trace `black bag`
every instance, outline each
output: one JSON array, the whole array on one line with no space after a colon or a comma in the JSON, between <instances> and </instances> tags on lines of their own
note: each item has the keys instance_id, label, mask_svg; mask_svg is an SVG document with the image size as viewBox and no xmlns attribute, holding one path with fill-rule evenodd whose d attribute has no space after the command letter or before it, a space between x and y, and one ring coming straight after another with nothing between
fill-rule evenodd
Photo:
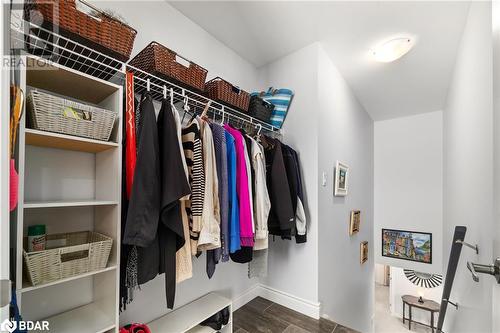
<instances>
[{"instance_id":1,"label":"black bag","mask_svg":"<svg viewBox=\"0 0 500 333\"><path fill-rule=\"evenodd\" d=\"M264 100L258 96L252 95L250 99L249 110L249 115L253 117L263 121L267 123L270 123L271 116L275 106L271 103Z\"/></svg>"}]
</instances>

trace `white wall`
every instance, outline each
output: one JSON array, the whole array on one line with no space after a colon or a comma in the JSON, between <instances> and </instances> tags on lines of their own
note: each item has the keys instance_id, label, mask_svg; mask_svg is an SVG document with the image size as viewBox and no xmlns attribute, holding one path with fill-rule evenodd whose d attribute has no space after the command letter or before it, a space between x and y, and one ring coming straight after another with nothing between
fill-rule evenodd
<instances>
[{"instance_id":1,"label":"white wall","mask_svg":"<svg viewBox=\"0 0 500 333\"><path fill-rule=\"evenodd\" d=\"M401 296L406 295L421 296L426 299L433 300L441 304L441 298L443 289L443 285L433 288L425 288L417 286L407 279L402 268L396 267L390 267L391 276L390 295L391 313L397 317L402 318L403 311L402 300ZM419 310L414 308L412 312L412 316L414 320L431 325L430 324L430 316L429 312ZM436 324L438 318L436 314L434 323ZM408 307L406 307L406 316L408 316Z\"/></svg>"},{"instance_id":2,"label":"white wall","mask_svg":"<svg viewBox=\"0 0 500 333\"><path fill-rule=\"evenodd\" d=\"M385 279L385 266L381 264L375 264L374 269L374 275L375 283L380 285L384 285Z\"/></svg>"},{"instance_id":3,"label":"white wall","mask_svg":"<svg viewBox=\"0 0 500 333\"><path fill-rule=\"evenodd\" d=\"M208 78L221 76L244 89L251 91L257 87L257 72L254 66L218 40L163 0L143 1L134 0L128 1L112 1L90 0L100 8L109 9L122 16L129 25L138 31L133 48L132 57L152 41L156 41L177 52L181 55L202 66L208 70Z\"/></svg>"},{"instance_id":4,"label":"white wall","mask_svg":"<svg viewBox=\"0 0 500 333\"><path fill-rule=\"evenodd\" d=\"M164 1L97 1L97 5L101 8L108 8L124 17L128 24L137 29L138 33L135 43L133 55L137 53L151 41L155 40L208 69L211 77L220 75L247 90L253 91L258 86L257 71L253 66ZM205 254L199 258L193 258L193 278L178 285L175 305L178 307L199 297L211 291L215 291L234 299L257 284L257 279L247 279L247 266L231 262L218 265L214 277L209 281L205 271ZM119 317L122 324L130 322L147 322L167 312L165 297L164 276L162 275L142 287L135 295L135 299Z\"/></svg>"},{"instance_id":5,"label":"white wall","mask_svg":"<svg viewBox=\"0 0 500 333\"><path fill-rule=\"evenodd\" d=\"M492 332L492 289L493 277L480 275L480 283L474 283L466 267L466 261L487 264L492 263L493 203L493 132L492 87L491 2L472 2L457 57L443 118L444 129L444 221L443 265L446 269L454 227L458 225L468 226L466 240L480 245L480 255L476 254L468 248L463 249L450 299L460 304L458 311L450 307L445 318L444 331L457 333L466 332Z\"/></svg>"},{"instance_id":6,"label":"white wall","mask_svg":"<svg viewBox=\"0 0 500 333\"><path fill-rule=\"evenodd\" d=\"M317 75L318 44L314 43L260 69L263 86L285 87L292 89L295 93L292 105L284 124L285 142L298 152L301 166L306 200L306 211L308 222L307 242L303 244L296 244L295 240L289 241L281 240L278 236L274 242L270 236L269 267L268 277L262 281L266 286L295 296L314 304L318 302L318 201L318 173L317 94L318 80Z\"/></svg>"},{"instance_id":7,"label":"white wall","mask_svg":"<svg viewBox=\"0 0 500 333\"><path fill-rule=\"evenodd\" d=\"M440 274L442 270L442 235L443 175L442 112L438 111L419 115L375 122L375 187L374 191L375 203L374 213L375 219L374 237L376 262L387 265ZM427 232L432 233L433 250L432 255L432 264L427 264L398 259L383 257L381 253L381 228Z\"/></svg>"},{"instance_id":8,"label":"white wall","mask_svg":"<svg viewBox=\"0 0 500 333\"><path fill-rule=\"evenodd\" d=\"M373 276L374 264L373 239L373 154L374 150L373 139L373 121L358 101L341 75L324 50L320 47L318 68L319 74L319 121L318 132L319 148L318 183L323 172L327 174L327 186L319 186L318 204L319 238L319 292L323 315L342 325L364 332L371 332L374 300L374 280ZM333 197L333 173L336 160L340 160L350 166L349 191L347 197ZM349 216L352 209L361 209L362 219L359 233L351 237L348 233ZM369 261L360 265L360 241L369 241Z\"/></svg>"}]
</instances>

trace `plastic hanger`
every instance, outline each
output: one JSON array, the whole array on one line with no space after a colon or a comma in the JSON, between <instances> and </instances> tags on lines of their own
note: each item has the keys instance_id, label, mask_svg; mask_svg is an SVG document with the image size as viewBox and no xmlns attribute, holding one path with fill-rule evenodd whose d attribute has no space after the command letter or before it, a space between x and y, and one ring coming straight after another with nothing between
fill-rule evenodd
<instances>
[{"instance_id":1,"label":"plastic hanger","mask_svg":"<svg viewBox=\"0 0 500 333\"><path fill-rule=\"evenodd\" d=\"M167 90L165 84L163 87L163 98L166 99L167 97Z\"/></svg>"},{"instance_id":2,"label":"plastic hanger","mask_svg":"<svg viewBox=\"0 0 500 333\"><path fill-rule=\"evenodd\" d=\"M261 125L260 123L256 125L257 133L257 137L260 138L262 127L262 123Z\"/></svg>"},{"instance_id":3,"label":"plastic hanger","mask_svg":"<svg viewBox=\"0 0 500 333\"><path fill-rule=\"evenodd\" d=\"M147 92L150 92L150 80L148 77L147 82Z\"/></svg>"},{"instance_id":4,"label":"plastic hanger","mask_svg":"<svg viewBox=\"0 0 500 333\"><path fill-rule=\"evenodd\" d=\"M209 100L206 105L200 117L202 118L206 118L208 116L206 116L210 107L212 101L210 100Z\"/></svg>"},{"instance_id":5,"label":"plastic hanger","mask_svg":"<svg viewBox=\"0 0 500 333\"><path fill-rule=\"evenodd\" d=\"M224 123L225 109L223 105L221 111L222 112L222 116L220 125L223 125Z\"/></svg>"}]
</instances>

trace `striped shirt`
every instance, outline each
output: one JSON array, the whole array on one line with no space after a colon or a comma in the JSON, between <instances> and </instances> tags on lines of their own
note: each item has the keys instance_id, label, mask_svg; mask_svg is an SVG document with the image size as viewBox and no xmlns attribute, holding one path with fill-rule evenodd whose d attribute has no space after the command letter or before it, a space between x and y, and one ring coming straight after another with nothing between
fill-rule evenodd
<instances>
[{"instance_id":1,"label":"striped shirt","mask_svg":"<svg viewBox=\"0 0 500 333\"><path fill-rule=\"evenodd\" d=\"M197 245L202 224L203 202L205 187L205 176L204 171L202 145L200 133L200 126L197 120L195 118L188 126L182 129L182 140L185 158L188 169L189 179L189 183L191 187L191 193L190 200L186 201L186 210L189 220L189 225L191 245L191 249L193 256L197 251Z\"/></svg>"}]
</instances>

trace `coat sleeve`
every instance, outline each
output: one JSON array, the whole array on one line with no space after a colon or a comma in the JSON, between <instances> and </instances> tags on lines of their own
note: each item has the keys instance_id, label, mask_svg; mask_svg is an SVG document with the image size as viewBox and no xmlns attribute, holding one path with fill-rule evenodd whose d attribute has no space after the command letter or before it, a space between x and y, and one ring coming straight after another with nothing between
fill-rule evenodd
<instances>
[{"instance_id":1,"label":"coat sleeve","mask_svg":"<svg viewBox=\"0 0 500 333\"><path fill-rule=\"evenodd\" d=\"M274 158L271 169L271 176L272 190L270 196L272 201L275 205L275 211L278 218L281 234L283 238L290 238L292 230L295 226L295 213L293 209L289 185L282 152L281 143L276 139L276 144Z\"/></svg>"}]
</instances>

